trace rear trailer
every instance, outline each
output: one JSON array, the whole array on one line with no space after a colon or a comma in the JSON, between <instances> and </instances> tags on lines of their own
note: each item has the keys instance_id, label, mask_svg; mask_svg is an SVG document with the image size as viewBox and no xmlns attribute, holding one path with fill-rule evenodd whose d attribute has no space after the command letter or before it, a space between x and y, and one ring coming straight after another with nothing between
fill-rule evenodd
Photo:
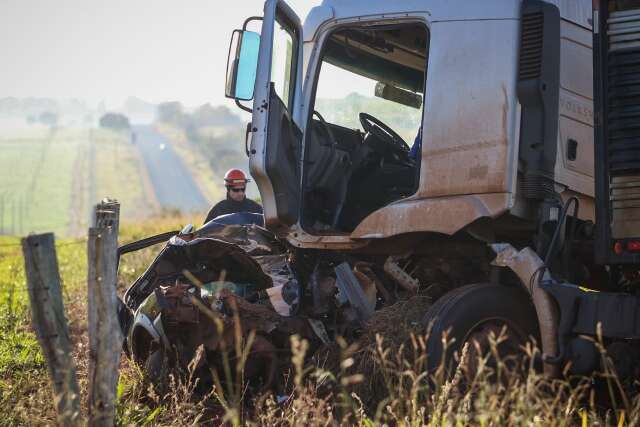
<instances>
[{"instance_id":1,"label":"rear trailer","mask_svg":"<svg viewBox=\"0 0 640 427\"><path fill-rule=\"evenodd\" d=\"M593 18L594 36L593 40L594 66L595 151L596 217L596 258L600 264L640 264L640 1L601 0L596 3Z\"/></svg>"}]
</instances>

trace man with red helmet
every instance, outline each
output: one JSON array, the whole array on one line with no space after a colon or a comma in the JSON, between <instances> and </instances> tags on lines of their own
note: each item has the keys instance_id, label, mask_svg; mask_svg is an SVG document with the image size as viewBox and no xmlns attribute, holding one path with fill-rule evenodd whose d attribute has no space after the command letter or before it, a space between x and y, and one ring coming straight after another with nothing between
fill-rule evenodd
<instances>
[{"instance_id":1,"label":"man with red helmet","mask_svg":"<svg viewBox=\"0 0 640 427\"><path fill-rule=\"evenodd\" d=\"M226 199L219 202L208 212L205 223L221 215L241 212L262 213L262 207L253 200L246 198L246 184L250 181L246 176L242 170L236 169L231 169L224 175L224 182L227 190Z\"/></svg>"}]
</instances>

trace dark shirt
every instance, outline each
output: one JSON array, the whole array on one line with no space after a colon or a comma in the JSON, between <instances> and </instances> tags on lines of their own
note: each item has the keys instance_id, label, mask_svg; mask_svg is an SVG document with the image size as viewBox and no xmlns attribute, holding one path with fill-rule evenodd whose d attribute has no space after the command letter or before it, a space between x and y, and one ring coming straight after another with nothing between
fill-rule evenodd
<instances>
[{"instance_id":1,"label":"dark shirt","mask_svg":"<svg viewBox=\"0 0 640 427\"><path fill-rule=\"evenodd\" d=\"M206 217L205 222L206 223L215 218L222 215L240 212L262 213L263 211L261 206L253 200L246 198L239 202L229 198L228 198L217 203L209 212Z\"/></svg>"}]
</instances>

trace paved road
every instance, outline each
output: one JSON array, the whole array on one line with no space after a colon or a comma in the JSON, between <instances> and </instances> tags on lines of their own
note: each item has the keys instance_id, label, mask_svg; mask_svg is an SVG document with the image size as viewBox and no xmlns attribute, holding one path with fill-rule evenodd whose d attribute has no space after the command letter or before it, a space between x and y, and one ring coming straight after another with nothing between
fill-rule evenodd
<instances>
[{"instance_id":1,"label":"paved road","mask_svg":"<svg viewBox=\"0 0 640 427\"><path fill-rule=\"evenodd\" d=\"M209 208L209 204L198 188L190 172L172 148L170 142L162 135L158 133L150 126L139 125L132 128L136 134L136 143L139 148L146 166L159 203L164 208L177 208L184 212L197 211L204 211Z\"/></svg>"}]
</instances>

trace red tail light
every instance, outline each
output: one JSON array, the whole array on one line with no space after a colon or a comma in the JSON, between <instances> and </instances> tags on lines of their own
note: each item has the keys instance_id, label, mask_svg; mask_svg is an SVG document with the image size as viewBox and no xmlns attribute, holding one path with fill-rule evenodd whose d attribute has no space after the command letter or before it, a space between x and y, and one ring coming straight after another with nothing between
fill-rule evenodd
<instances>
[{"instance_id":1,"label":"red tail light","mask_svg":"<svg viewBox=\"0 0 640 427\"><path fill-rule=\"evenodd\" d=\"M640 241L634 240L632 241L628 241L626 245L628 251L633 252L640 252Z\"/></svg>"}]
</instances>

